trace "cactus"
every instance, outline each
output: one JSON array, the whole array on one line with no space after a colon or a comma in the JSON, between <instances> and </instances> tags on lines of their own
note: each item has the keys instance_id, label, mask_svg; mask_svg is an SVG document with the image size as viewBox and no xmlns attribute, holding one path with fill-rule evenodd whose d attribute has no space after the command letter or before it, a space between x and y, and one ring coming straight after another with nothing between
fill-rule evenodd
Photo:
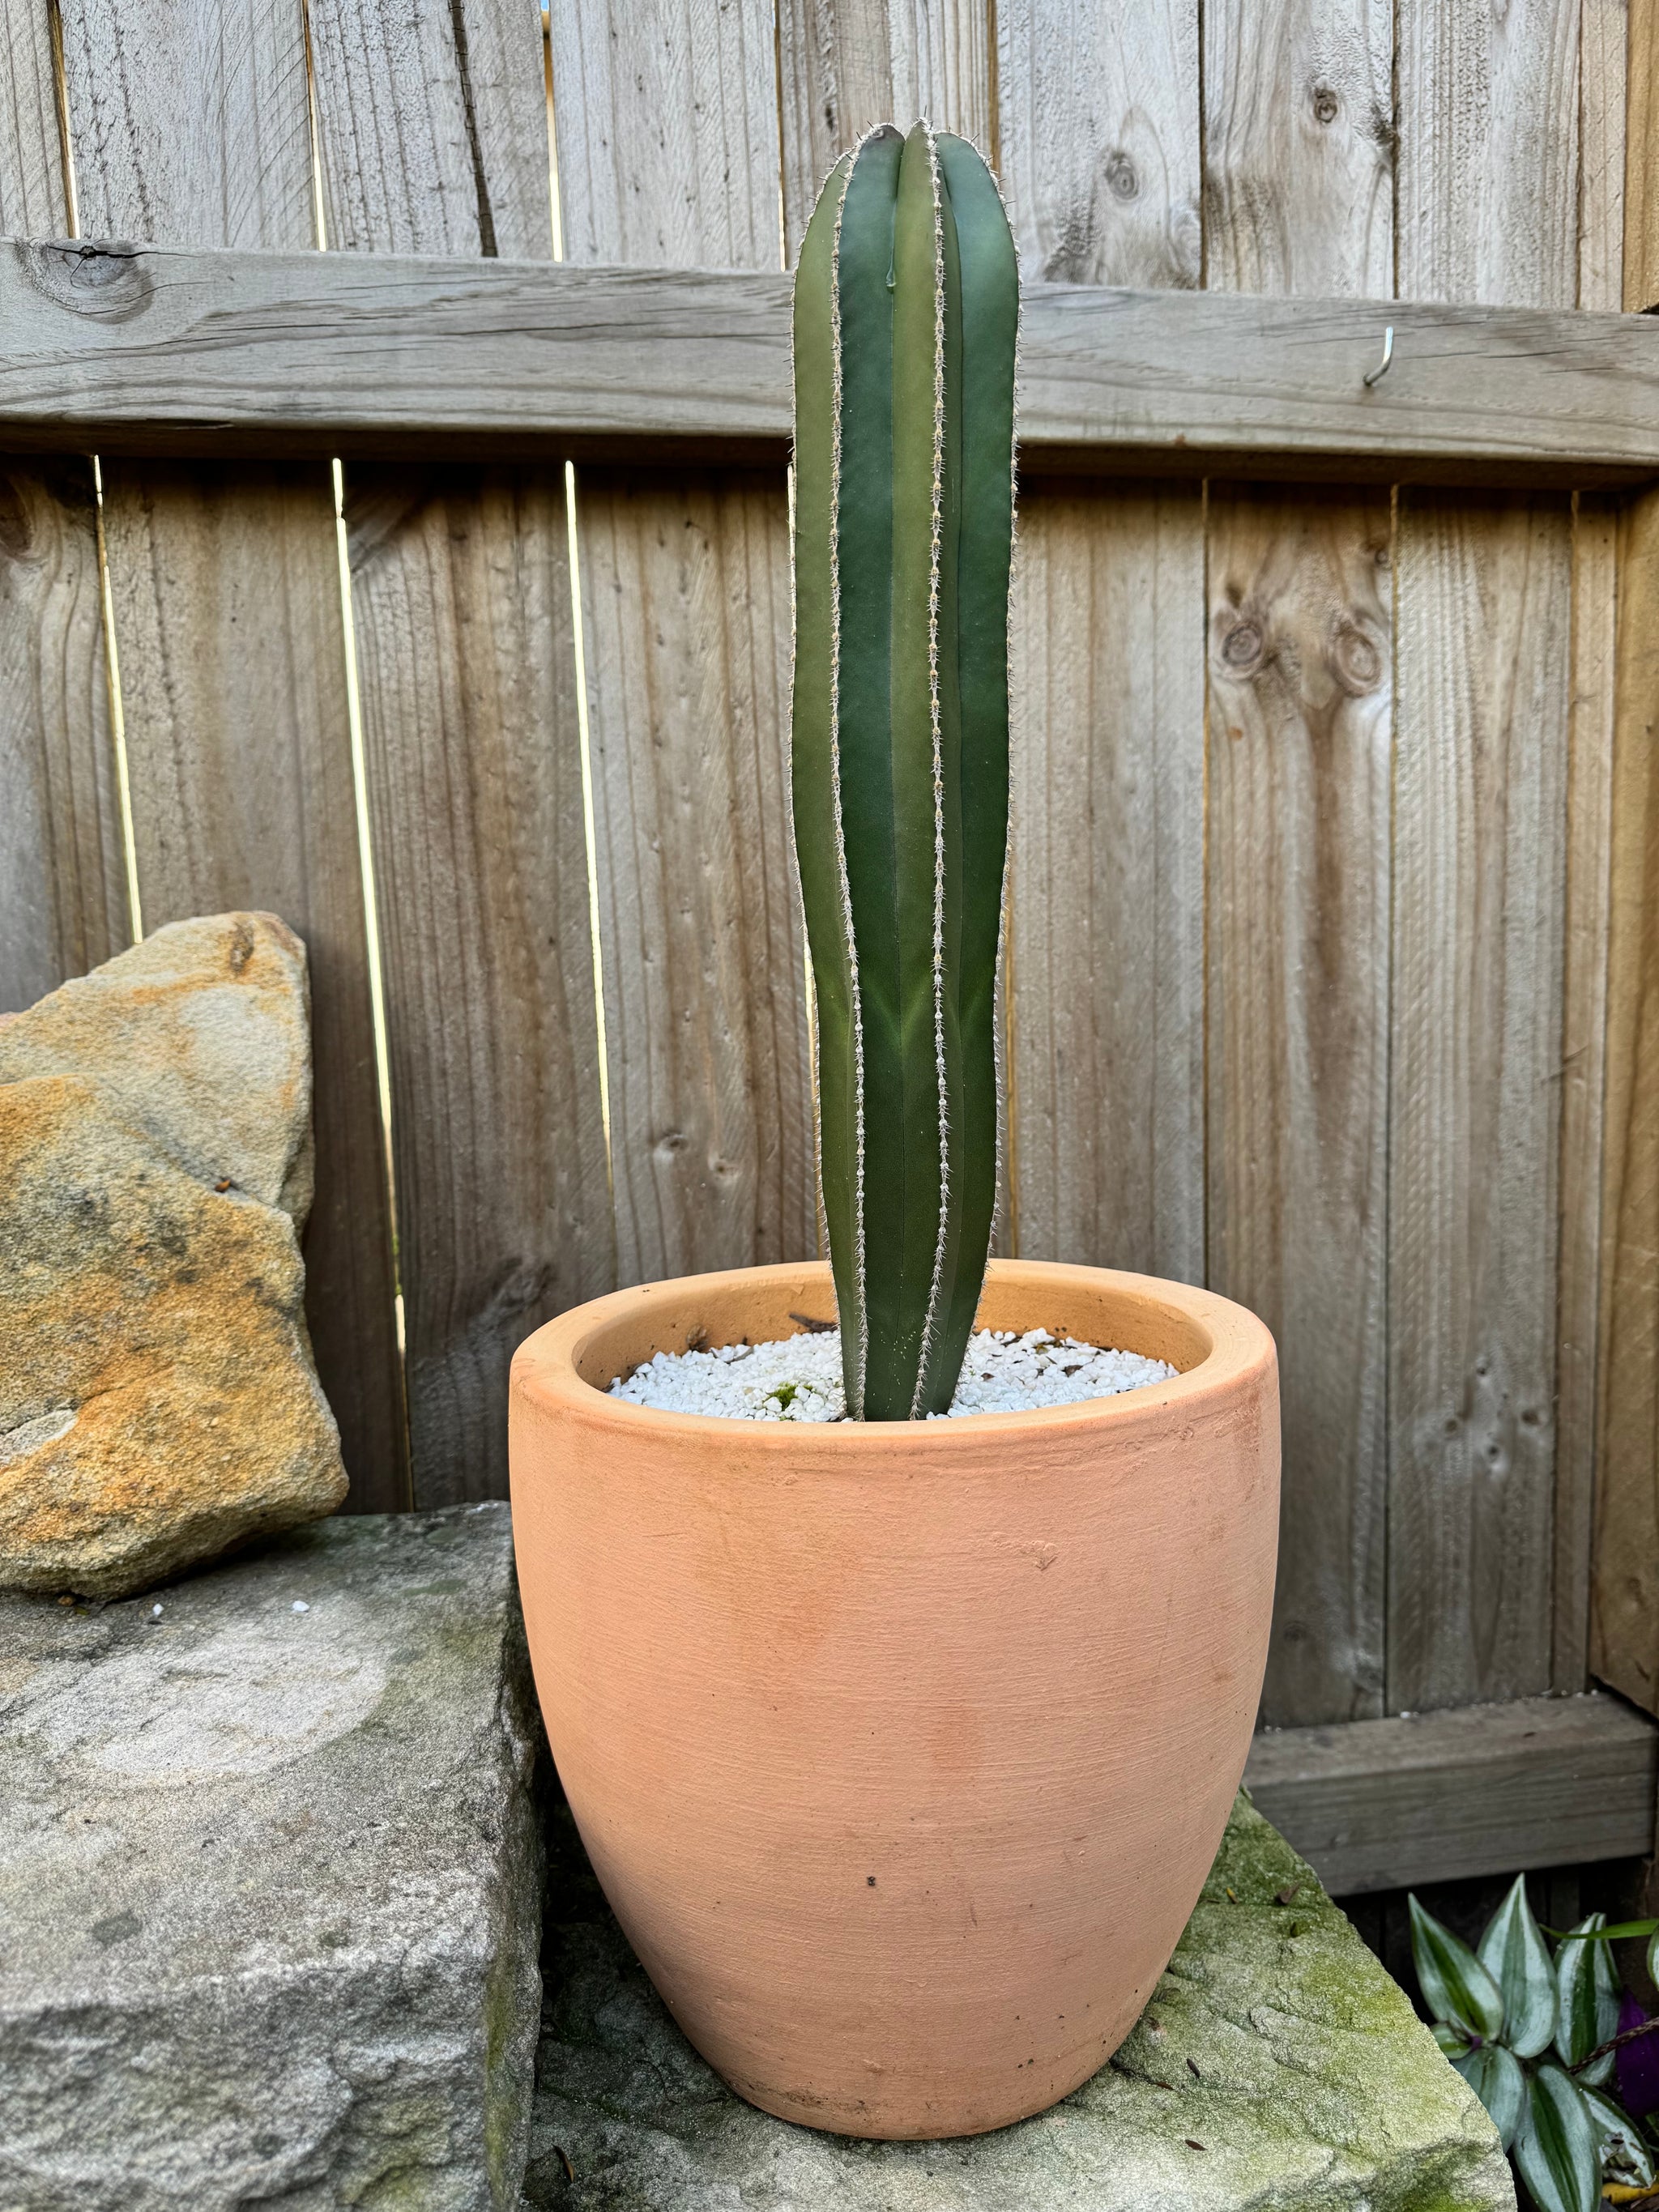
<instances>
[{"instance_id":1,"label":"cactus","mask_svg":"<svg viewBox=\"0 0 1659 2212\"><path fill-rule=\"evenodd\" d=\"M997 1198L1000 1110L998 1003L1008 813L1007 604L1013 520L1014 377L1019 295L1014 248L995 180L970 144L918 123L907 137L888 125L871 132L831 172L804 239L795 285L795 655L792 770L795 837L815 987L820 1180L842 1331L848 1413L857 1419L917 1419L947 1408L956 1386L982 1284Z\"/></svg>"}]
</instances>

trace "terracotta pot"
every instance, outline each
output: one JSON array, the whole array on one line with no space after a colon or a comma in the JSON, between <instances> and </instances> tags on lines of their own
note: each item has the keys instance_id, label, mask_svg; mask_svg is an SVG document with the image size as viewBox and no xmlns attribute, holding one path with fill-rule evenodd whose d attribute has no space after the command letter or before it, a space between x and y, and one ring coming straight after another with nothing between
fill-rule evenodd
<instances>
[{"instance_id":1,"label":"terracotta pot","mask_svg":"<svg viewBox=\"0 0 1659 2212\"><path fill-rule=\"evenodd\" d=\"M981 1325L1050 1328L1168 1359L1182 1371L1171 1382L1081 1406L917 1424L749 1423L649 1410L605 1395L608 1382L656 1350L775 1338L835 1309L826 1265L756 1267L623 1291L567 1313L529 1338L514 1362L510 1462L519 1574L540 1700L561 1777L599 1881L639 1957L690 2039L741 2096L787 2119L860 2136L928 2137L988 2130L1042 2110L1096 2072L1130 2029L1172 1952L1216 1852L1249 1747L1267 1650L1277 1540L1279 1437L1274 1345L1253 1315L1203 1290L1102 1269L993 1261Z\"/></svg>"}]
</instances>

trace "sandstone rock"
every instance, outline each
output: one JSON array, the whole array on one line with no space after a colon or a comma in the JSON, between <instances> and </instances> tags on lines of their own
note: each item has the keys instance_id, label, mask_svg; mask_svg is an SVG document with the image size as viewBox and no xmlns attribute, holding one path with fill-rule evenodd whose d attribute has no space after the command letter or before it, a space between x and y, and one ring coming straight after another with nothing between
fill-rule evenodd
<instances>
[{"instance_id":1,"label":"sandstone rock","mask_svg":"<svg viewBox=\"0 0 1659 2212\"><path fill-rule=\"evenodd\" d=\"M540 2212L1514 2212L1513 2181L1492 2124L1390 1978L1289 1846L1241 1796L1202 1899L1147 2012L1110 2064L1050 2113L992 2135L939 2143L870 2143L820 2135L763 2116L728 2092L684 2039L629 1950L568 1830L560 1877L550 1889L546 1998L526 2203Z\"/></svg>"},{"instance_id":2,"label":"sandstone rock","mask_svg":"<svg viewBox=\"0 0 1659 2212\"><path fill-rule=\"evenodd\" d=\"M247 1539L331 1512L346 1494L336 1428L311 1364L301 1316L303 1272L289 1216L231 1186L218 1192L173 1165L137 1130L113 1119L100 1091L81 1077L51 1076L0 1085L0 1586L107 1596L126 1593Z\"/></svg>"},{"instance_id":3,"label":"sandstone rock","mask_svg":"<svg viewBox=\"0 0 1659 2212\"><path fill-rule=\"evenodd\" d=\"M276 916L231 913L173 924L0 1025L0 1585L110 1597L138 1589L243 1540L332 1511L346 1493L336 1430L314 1373L302 1312L303 1275L297 1243L313 1194L308 999L304 945Z\"/></svg>"},{"instance_id":4,"label":"sandstone rock","mask_svg":"<svg viewBox=\"0 0 1659 2212\"><path fill-rule=\"evenodd\" d=\"M7 1741L0 1824L0 2202L9 2212L193 2212L280 2203L285 2211L512 2212L524 2161L539 1990L540 1850L531 1790L537 1730L514 1588L507 1507L332 1521L149 1599L86 1613L27 1596L0 1599L0 1725Z\"/></svg>"},{"instance_id":5,"label":"sandstone rock","mask_svg":"<svg viewBox=\"0 0 1659 2212\"><path fill-rule=\"evenodd\" d=\"M93 1079L121 1120L143 1131L185 1171L210 1187L223 1180L269 1206L280 1206L302 1230L312 1197L311 1079L306 954L301 940L276 916L256 913L233 913L169 924L84 977L74 980L0 1026L0 1081L71 1073Z\"/></svg>"}]
</instances>

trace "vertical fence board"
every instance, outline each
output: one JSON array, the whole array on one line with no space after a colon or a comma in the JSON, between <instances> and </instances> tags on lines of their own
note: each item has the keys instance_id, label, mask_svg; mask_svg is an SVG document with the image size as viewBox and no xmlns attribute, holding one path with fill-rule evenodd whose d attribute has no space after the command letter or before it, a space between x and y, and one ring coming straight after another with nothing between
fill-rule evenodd
<instances>
[{"instance_id":1,"label":"vertical fence board","mask_svg":"<svg viewBox=\"0 0 1659 2212\"><path fill-rule=\"evenodd\" d=\"M781 477L582 471L578 505L619 1273L624 1281L811 1253L817 1236L801 927L791 869L786 769L790 599L786 487ZM777 85L772 9L751 0L735 5L576 6L562 0L551 11L551 52L565 249L575 259L777 268L781 254Z\"/></svg>"},{"instance_id":2,"label":"vertical fence board","mask_svg":"<svg viewBox=\"0 0 1659 2212\"><path fill-rule=\"evenodd\" d=\"M994 121L991 112L990 15L983 0L952 0L930 6L926 0L781 0L778 15L784 203L787 259L792 265L818 191L836 159L866 129L889 120L905 127L923 113L939 127L965 136L989 156L994 153Z\"/></svg>"},{"instance_id":3,"label":"vertical fence board","mask_svg":"<svg viewBox=\"0 0 1659 2212\"><path fill-rule=\"evenodd\" d=\"M1608 927L1598 1449L1595 1483L1590 1662L1595 1673L1650 1712L1659 1713L1659 492L1636 497L1621 518L1618 549L1618 597ZM1659 301L1659 10L1640 0L1631 7L1622 266L1623 306L1637 313Z\"/></svg>"},{"instance_id":4,"label":"vertical fence board","mask_svg":"<svg viewBox=\"0 0 1659 2212\"><path fill-rule=\"evenodd\" d=\"M1571 307L1577 301L1579 0L1515 0L1506 7L1443 5L1442 0L1401 0L1398 20L1399 155L1399 295L1409 299Z\"/></svg>"},{"instance_id":5,"label":"vertical fence board","mask_svg":"<svg viewBox=\"0 0 1659 2212\"><path fill-rule=\"evenodd\" d=\"M1659 13L1648 0L1630 0L1627 54L1627 100L1625 146L1622 303L1626 312L1643 312L1659 301Z\"/></svg>"},{"instance_id":6,"label":"vertical fence board","mask_svg":"<svg viewBox=\"0 0 1659 2212\"><path fill-rule=\"evenodd\" d=\"M1413 1709L1543 1690L1552 1678L1561 1050L1572 568L1570 513L1559 499L1489 500L1401 495L1397 559L1395 1003L1390 1139L1390 1422L1389 1705ZM1399 289L1401 296L1571 307L1579 296L1578 0L1525 0L1501 13L1412 0L1399 11Z\"/></svg>"},{"instance_id":7,"label":"vertical fence board","mask_svg":"<svg viewBox=\"0 0 1659 2212\"><path fill-rule=\"evenodd\" d=\"M1369 1717L1382 1712L1384 1666L1386 1430L1386 1209L1392 613L1389 504L1386 495L1258 492L1214 483L1209 495L1208 1280L1267 1318L1279 1344L1284 1452L1279 1572L1263 1715L1279 1726ZM1367 0L1320 9L1304 0L1225 0L1205 9L1205 263L1210 289L1385 296L1392 287L1392 7Z\"/></svg>"},{"instance_id":8,"label":"vertical fence board","mask_svg":"<svg viewBox=\"0 0 1659 2212\"><path fill-rule=\"evenodd\" d=\"M324 1386L339 1422L355 1508L381 1510L407 1501L401 1378L395 1334L390 1212L378 1099L335 533L326 471L318 467L121 462L105 471L105 527L124 703L140 899L146 926L233 905L275 908L302 934L310 952L318 1182L306 1244L308 1314ZM65 0L63 15L66 88L83 231L88 234L219 246L294 248L313 243L311 156L302 21L287 0L238 0L221 9Z\"/></svg>"},{"instance_id":9,"label":"vertical fence board","mask_svg":"<svg viewBox=\"0 0 1659 2212\"><path fill-rule=\"evenodd\" d=\"M516 1343L550 1314L612 1286L614 1269L593 994L566 512L558 471L361 466L346 459L346 511L386 991L415 1499L421 1506L507 1494L507 1370ZM552 228L540 16L532 3L411 10L385 0L313 0L310 13L328 244L350 250L549 258Z\"/></svg>"},{"instance_id":10,"label":"vertical fence board","mask_svg":"<svg viewBox=\"0 0 1659 2212\"><path fill-rule=\"evenodd\" d=\"M1570 1693L1587 1687L1591 1529L1596 1442L1606 1030L1616 647L1617 506L1610 497L1581 494L1573 518L1571 742L1566 799L1565 909L1560 1087L1560 1243L1559 1261L1554 1557L1552 1687Z\"/></svg>"},{"instance_id":11,"label":"vertical fence board","mask_svg":"<svg viewBox=\"0 0 1659 2212\"><path fill-rule=\"evenodd\" d=\"M1596 1674L1650 1711L1659 1712L1659 493L1636 501L1624 519L1620 537L1608 973L1601 1428L1595 1508L1591 1664Z\"/></svg>"},{"instance_id":12,"label":"vertical fence board","mask_svg":"<svg viewBox=\"0 0 1659 2212\"><path fill-rule=\"evenodd\" d=\"M1012 636L1016 715L1011 923L1011 1130L1016 1248L1024 1255L1143 1267L1195 1281L1204 1268L1202 498L1195 487L1079 485L1028 489L1022 500ZM1192 286L1198 279L1199 117L1197 9L1186 0L1087 25L1048 0L999 11L1000 140L1012 218L1026 278Z\"/></svg>"},{"instance_id":13,"label":"vertical fence board","mask_svg":"<svg viewBox=\"0 0 1659 2212\"><path fill-rule=\"evenodd\" d=\"M1382 1710L1384 1595L1386 1228L1391 631L1389 498L1216 488L1211 493L1209 550L1209 1268L1211 1283L1266 1318L1280 1347L1285 1503L1273 1638L1263 1715L1275 1726L1372 1717Z\"/></svg>"},{"instance_id":14,"label":"vertical fence board","mask_svg":"<svg viewBox=\"0 0 1659 2212\"><path fill-rule=\"evenodd\" d=\"M1026 501L1012 678L1020 714L1015 766L1016 872L1012 915L1012 1063L1019 1248L1024 1254L1200 1280L1204 1240L1202 1155L1202 667L1194 637L1203 586L1200 495L1189 485L1090 486L1069 493L1048 487Z\"/></svg>"},{"instance_id":15,"label":"vertical fence board","mask_svg":"<svg viewBox=\"0 0 1659 2212\"><path fill-rule=\"evenodd\" d=\"M1204 15L1206 281L1209 288L1270 295L1389 296L1393 280L1393 0L1212 0Z\"/></svg>"},{"instance_id":16,"label":"vertical fence board","mask_svg":"<svg viewBox=\"0 0 1659 2212\"><path fill-rule=\"evenodd\" d=\"M17 1010L125 947L129 933L122 837L110 733L92 475L85 459L0 463L0 785L7 797L0 816L0 1012ZM48 15L39 0L0 0L0 234L54 237L70 232Z\"/></svg>"},{"instance_id":17,"label":"vertical fence board","mask_svg":"<svg viewBox=\"0 0 1659 2212\"><path fill-rule=\"evenodd\" d=\"M1579 149L1580 178L1577 303L1581 308L1619 311L1623 305L1623 235L1625 222L1628 52L1633 29L1628 0L1581 0L1579 86ZM1646 0L1638 0L1638 18L1653 16Z\"/></svg>"},{"instance_id":18,"label":"vertical fence board","mask_svg":"<svg viewBox=\"0 0 1659 2212\"><path fill-rule=\"evenodd\" d=\"M1568 748L1570 520L1565 501L1401 496L1390 1223L1389 1705L1397 1711L1527 1695L1550 1680L1565 801Z\"/></svg>"},{"instance_id":19,"label":"vertical fence board","mask_svg":"<svg viewBox=\"0 0 1659 2212\"><path fill-rule=\"evenodd\" d=\"M1589 1665L1594 1511L1600 1411L1607 972L1611 883L1612 801L1617 687L1618 501L1583 493L1575 504L1573 548L1571 744L1567 804L1566 934L1563 1007L1560 1249L1559 1289L1553 1687L1571 1693L1586 1686ZM1629 46L1633 27L1628 0L1580 0L1578 306L1616 312L1622 305Z\"/></svg>"},{"instance_id":20,"label":"vertical fence board","mask_svg":"<svg viewBox=\"0 0 1659 2212\"><path fill-rule=\"evenodd\" d=\"M998 9L1000 133L1004 184L1011 205L1025 281L1107 283L1154 289L1192 289L1200 283L1199 20L1194 0L1161 0L1161 4L1114 10L1067 11L1046 0L1007 0Z\"/></svg>"}]
</instances>

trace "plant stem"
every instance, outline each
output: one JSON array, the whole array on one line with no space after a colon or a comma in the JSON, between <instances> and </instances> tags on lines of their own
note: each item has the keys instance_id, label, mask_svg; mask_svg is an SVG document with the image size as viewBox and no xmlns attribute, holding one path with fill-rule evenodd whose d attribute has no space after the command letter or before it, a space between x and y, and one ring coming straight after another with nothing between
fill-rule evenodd
<instances>
[{"instance_id":1,"label":"plant stem","mask_svg":"<svg viewBox=\"0 0 1659 2212\"><path fill-rule=\"evenodd\" d=\"M1593 2051L1583 2058L1568 2067L1568 2074L1577 2074L1620 2047L1651 2033L1659 2032L1659 2014L1636 2027L1618 2034Z\"/></svg>"}]
</instances>

